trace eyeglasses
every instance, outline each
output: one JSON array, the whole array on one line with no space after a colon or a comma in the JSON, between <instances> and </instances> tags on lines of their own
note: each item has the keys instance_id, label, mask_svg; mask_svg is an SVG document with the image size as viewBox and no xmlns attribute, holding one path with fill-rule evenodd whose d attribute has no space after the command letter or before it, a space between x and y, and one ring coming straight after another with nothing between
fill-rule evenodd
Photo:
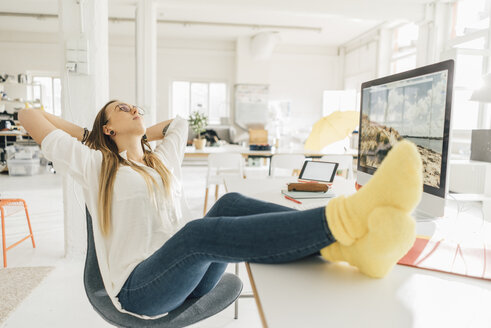
<instances>
[{"instance_id":1,"label":"eyeglasses","mask_svg":"<svg viewBox=\"0 0 491 328\"><path fill-rule=\"evenodd\" d=\"M139 115L141 116L145 115L145 111L140 107L136 106L132 106L125 104L119 104L114 107L124 112L131 112L132 108L136 108ZM104 124L107 124L109 120L110 119L107 119Z\"/></svg>"},{"instance_id":2,"label":"eyeglasses","mask_svg":"<svg viewBox=\"0 0 491 328\"><path fill-rule=\"evenodd\" d=\"M139 115L143 116L145 113L145 111L141 108L137 106L134 106L130 107L130 105L124 104L117 104L115 108L125 112L129 112L133 109L131 108L136 108L138 112Z\"/></svg>"}]
</instances>

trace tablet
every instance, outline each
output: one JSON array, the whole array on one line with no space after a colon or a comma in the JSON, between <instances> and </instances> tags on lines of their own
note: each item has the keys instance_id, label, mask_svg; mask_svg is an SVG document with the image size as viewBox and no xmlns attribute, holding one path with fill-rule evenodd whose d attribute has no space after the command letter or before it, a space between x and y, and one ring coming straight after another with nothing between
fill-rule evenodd
<instances>
[{"instance_id":1,"label":"tablet","mask_svg":"<svg viewBox=\"0 0 491 328\"><path fill-rule=\"evenodd\" d=\"M334 179L337 170L338 164L334 162L316 161L305 161L299 176L299 180L307 180L325 182L331 183Z\"/></svg>"}]
</instances>

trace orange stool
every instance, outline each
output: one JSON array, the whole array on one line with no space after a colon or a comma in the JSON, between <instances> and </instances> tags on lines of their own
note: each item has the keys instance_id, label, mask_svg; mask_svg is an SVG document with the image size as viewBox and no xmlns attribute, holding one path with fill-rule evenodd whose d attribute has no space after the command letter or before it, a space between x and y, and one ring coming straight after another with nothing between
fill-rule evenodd
<instances>
[{"instance_id":1,"label":"orange stool","mask_svg":"<svg viewBox=\"0 0 491 328\"><path fill-rule=\"evenodd\" d=\"M5 269L7 267L7 263L6 252L19 244L29 238L32 240L33 248L36 248L31 226L26 203L23 199L0 199L1 224L2 226L2 236L3 258L3 264ZM22 207L24 208L30 233L29 235L20 240L8 247L6 247L5 222L5 217L6 217L22 210L23 209L18 207ZM14 209L9 211L6 210L12 208Z\"/></svg>"}]
</instances>

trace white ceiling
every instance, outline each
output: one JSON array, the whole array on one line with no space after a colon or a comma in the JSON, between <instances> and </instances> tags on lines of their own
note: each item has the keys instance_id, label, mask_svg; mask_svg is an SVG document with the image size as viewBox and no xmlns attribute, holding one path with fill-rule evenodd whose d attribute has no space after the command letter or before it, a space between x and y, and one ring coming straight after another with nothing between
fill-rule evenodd
<instances>
[{"instance_id":1,"label":"white ceiling","mask_svg":"<svg viewBox=\"0 0 491 328\"><path fill-rule=\"evenodd\" d=\"M336 46L345 43L366 31L384 22L403 21L418 21L423 19L424 6L429 0L255 0L157 0L158 20L158 36L165 38L234 41L238 36L254 35L261 31L279 31L283 44L302 44L328 46ZM12 17L0 16L0 31L19 31L56 32L58 28L57 18ZM0 0L0 12L18 13L57 14L58 0ZM109 0L109 17L133 18L137 0ZM134 22L110 22L110 35L134 35ZM219 23L219 25L195 24L192 22ZM232 26L226 24L239 24L255 26ZM189 24L177 23L170 23L168 21L189 22ZM297 27L310 28L311 30L297 29ZM266 25L274 27L256 27Z\"/></svg>"}]
</instances>

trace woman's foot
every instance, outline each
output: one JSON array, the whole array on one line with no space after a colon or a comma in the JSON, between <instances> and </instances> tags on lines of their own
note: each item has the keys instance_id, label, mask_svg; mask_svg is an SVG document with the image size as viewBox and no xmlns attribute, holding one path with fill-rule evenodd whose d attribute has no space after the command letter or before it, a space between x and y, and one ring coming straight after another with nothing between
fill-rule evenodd
<instances>
[{"instance_id":1,"label":"woman's foot","mask_svg":"<svg viewBox=\"0 0 491 328\"><path fill-rule=\"evenodd\" d=\"M368 233L348 247L338 242L322 249L321 254L324 258L332 262L336 262L340 261L347 262L356 267L363 273L374 278L380 278L385 276L397 262L401 258L407 253L414 243L415 237L415 223L413 218L407 213L392 207L378 207L372 211L368 218Z\"/></svg>"},{"instance_id":2,"label":"woman's foot","mask_svg":"<svg viewBox=\"0 0 491 328\"><path fill-rule=\"evenodd\" d=\"M345 261L357 267L368 276L379 278L385 276L401 257L405 255L414 243L415 237L415 223L410 214L419 201L422 193L422 164L420 156L415 145L407 141L402 141L393 147L372 178L360 191L348 197L341 197L331 200L326 207L326 218L330 229L337 242L321 250L322 256L330 261Z\"/></svg>"},{"instance_id":3,"label":"woman's foot","mask_svg":"<svg viewBox=\"0 0 491 328\"><path fill-rule=\"evenodd\" d=\"M331 200L327 206L325 212L329 227L333 235L340 244L347 246L366 235L369 215L376 207L387 206L400 210L404 213L411 213L420 200L422 191L422 161L415 145L408 141L401 141L393 147L368 183L357 192L349 197L342 196Z\"/></svg>"}]
</instances>

